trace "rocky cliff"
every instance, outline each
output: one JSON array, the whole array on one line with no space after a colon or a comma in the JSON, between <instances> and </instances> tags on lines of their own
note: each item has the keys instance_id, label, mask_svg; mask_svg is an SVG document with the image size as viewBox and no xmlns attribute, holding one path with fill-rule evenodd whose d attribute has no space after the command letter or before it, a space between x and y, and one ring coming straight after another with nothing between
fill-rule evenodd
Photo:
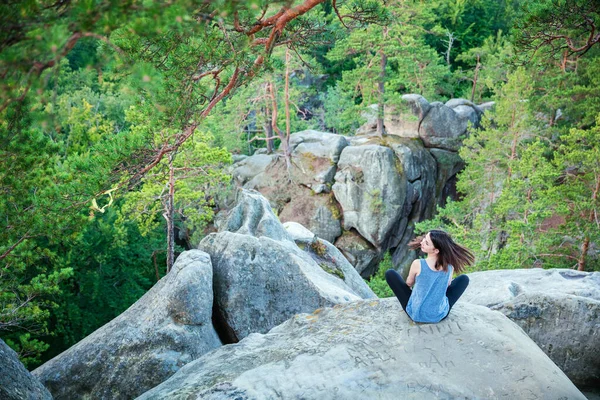
<instances>
[{"instance_id":1,"label":"rocky cliff","mask_svg":"<svg viewBox=\"0 0 600 400\"><path fill-rule=\"evenodd\" d=\"M386 122L387 136L378 138L369 122L361 128L358 136L348 137L310 130L291 134L291 167L289 171L284 159L278 154L260 154L240 159L234 164L232 173L238 185L258 191L267 197L283 222L292 221L300 223L318 236L334 244L365 278L373 274L385 252L391 251L395 265L400 270L407 266L415 255L406 248L406 244L413 237L414 223L431 217L437 204L444 204L447 197L455 194L455 176L464 165L457 152L470 127L476 127L483 112L481 108L463 99L455 99L445 103L429 103L420 95L404 95L406 108L403 115L389 111Z\"/></svg>"}]
</instances>

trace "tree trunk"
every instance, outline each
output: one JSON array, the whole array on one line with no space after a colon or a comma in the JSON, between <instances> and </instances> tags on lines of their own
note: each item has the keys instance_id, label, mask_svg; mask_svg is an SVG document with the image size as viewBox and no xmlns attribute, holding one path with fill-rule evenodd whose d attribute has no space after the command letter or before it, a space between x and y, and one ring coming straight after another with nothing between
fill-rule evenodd
<instances>
[{"instance_id":1,"label":"tree trunk","mask_svg":"<svg viewBox=\"0 0 600 400\"><path fill-rule=\"evenodd\" d=\"M582 245L581 252L578 261L577 266L578 264L578 271L585 271L585 258L589 248L590 240L588 236L586 236Z\"/></svg>"},{"instance_id":2,"label":"tree trunk","mask_svg":"<svg viewBox=\"0 0 600 400\"><path fill-rule=\"evenodd\" d=\"M270 119L269 113L269 109L268 104L264 109L265 121L264 128L266 140L267 149L267 153L270 154L273 152L273 145L272 140L273 134L273 130Z\"/></svg>"},{"instance_id":3,"label":"tree trunk","mask_svg":"<svg viewBox=\"0 0 600 400\"><path fill-rule=\"evenodd\" d=\"M578 271L585 271L585 258L589 249L590 239L589 235L586 235L583 242L579 259L578 260ZM592 204L595 204L598 198L600 191L600 175L596 175L596 182L595 188L592 194ZM590 210L590 214L588 218L589 223L593 223L596 216L596 210Z\"/></svg>"},{"instance_id":4,"label":"tree trunk","mask_svg":"<svg viewBox=\"0 0 600 400\"><path fill-rule=\"evenodd\" d=\"M385 86L385 71L387 63L387 56L382 49L380 52L381 57L380 62L380 73L378 87L378 106L377 113L378 111L377 124L377 134L381 137L385 136L384 117L384 112L385 100L384 96Z\"/></svg>"},{"instance_id":5,"label":"tree trunk","mask_svg":"<svg viewBox=\"0 0 600 400\"><path fill-rule=\"evenodd\" d=\"M480 57L481 56L477 55L477 62L474 73L473 83L471 96L470 101L473 102L474 102L474 98L476 90L478 78L478 72L481 66L480 61Z\"/></svg>"},{"instance_id":6,"label":"tree trunk","mask_svg":"<svg viewBox=\"0 0 600 400\"><path fill-rule=\"evenodd\" d=\"M167 268L166 272L169 273L174 263L174 246L175 248L174 231L174 171L173 162L175 157L175 153L171 153L169 156L169 171L168 192L166 208L164 216L165 216L167 223L167 255L166 260Z\"/></svg>"},{"instance_id":7,"label":"tree trunk","mask_svg":"<svg viewBox=\"0 0 600 400\"><path fill-rule=\"evenodd\" d=\"M286 62L285 85L285 109L286 121L285 144L283 147L286 164L288 168L288 171L290 171L291 163L291 155L289 145L289 140L291 133L290 109L289 92L290 59L289 46L286 50ZM284 142L282 139L282 145Z\"/></svg>"}]
</instances>

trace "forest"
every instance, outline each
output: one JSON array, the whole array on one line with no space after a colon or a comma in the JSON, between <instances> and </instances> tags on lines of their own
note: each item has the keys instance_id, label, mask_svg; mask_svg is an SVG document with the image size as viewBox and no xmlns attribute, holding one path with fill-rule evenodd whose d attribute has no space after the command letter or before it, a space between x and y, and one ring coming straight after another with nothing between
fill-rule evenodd
<instances>
[{"instance_id":1,"label":"forest","mask_svg":"<svg viewBox=\"0 0 600 400\"><path fill-rule=\"evenodd\" d=\"M466 165L457 178L458 197L437 210L435 218L418 224L420 232L440 226L476 253L476 270L544 267L600 271L600 3L596 0L365 0L231 1L176 0L171 2L90 0L82 1L17 0L0 4L0 337L19 354L21 360L30 370L63 351L127 309L169 271L178 252L194 247L206 235L223 196L234 189L227 169L235 155L252 154L259 148L286 153L290 133L310 129L352 136L365 121L365 113L376 105L378 134L385 137L384 112L399 106L402 94L418 93L431 102L462 98L475 103L496 102L481 126L467 137L459 153Z\"/></svg>"}]
</instances>

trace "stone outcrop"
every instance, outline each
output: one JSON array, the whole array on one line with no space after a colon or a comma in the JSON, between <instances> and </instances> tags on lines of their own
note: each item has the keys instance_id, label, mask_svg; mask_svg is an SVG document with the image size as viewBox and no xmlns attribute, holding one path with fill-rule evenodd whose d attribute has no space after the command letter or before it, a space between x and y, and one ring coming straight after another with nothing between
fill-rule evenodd
<instances>
[{"instance_id":1,"label":"stone outcrop","mask_svg":"<svg viewBox=\"0 0 600 400\"><path fill-rule=\"evenodd\" d=\"M365 239L355 230L349 230L342 233L341 237L337 238L334 244L364 278L367 278L376 272L380 259L380 255L381 251L377 249Z\"/></svg>"},{"instance_id":2,"label":"stone outcrop","mask_svg":"<svg viewBox=\"0 0 600 400\"><path fill-rule=\"evenodd\" d=\"M52 400L52 396L48 390L29 372L19 360L16 352L9 347L4 341L0 339L0 399L7 400Z\"/></svg>"},{"instance_id":3,"label":"stone outcrop","mask_svg":"<svg viewBox=\"0 0 600 400\"><path fill-rule=\"evenodd\" d=\"M119 316L64 352L37 368L33 373L50 391L55 399L82 398L107 399L129 399L137 396L164 381L184 365L222 344L212 326L212 270L210 260L207 254L197 250L181 253L170 272L139 300Z\"/></svg>"},{"instance_id":4,"label":"stone outcrop","mask_svg":"<svg viewBox=\"0 0 600 400\"><path fill-rule=\"evenodd\" d=\"M356 293L363 299L374 298L376 297L370 288L366 285L364 281L347 259L334 245L320 238L298 223L292 222L288 222L283 225L295 242L298 247L306 252L322 269L339 277Z\"/></svg>"},{"instance_id":5,"label":"stone outcrop","mask_svg":"<svg viewBox=\"0 0 600 400\"><path fill-rule=\"evenodd\" d=\"M391 234L393 228L401 219L407 217L403 214L407 193L407 181L401 165L390 148L376 145L346 146L340 158L333 188L333 192L343 211L343 226L344 230L355 229L368 241L379 250Z\"/></svg>"},{"instance_id":6,"label":"stone outcrop","mask_svg":"<svg viewBox=\"0 0 600 400\"><path fill-rule=\"evenodd\" d=\"M312 189L314 193L326 193L330 191L336 171L337 162L343 149L349 144L347 139L343 136L329 133L310 130L295 133L291 135L289 144L292 151L292 167L291 172L294 182Z\"/></svg>"},{"instance_id":7,"label":"stone outcrop","mask_svg":"<svg viewBox=\"0 0 600 400\"><path fill-rule=\"evenodd\" d=\"M333 243L342 233L341 220L341 211L339 206L332 194L315 194L309 190L301 187L297 187L294 193L290 198L289 202L285 204L279 213L279 219L283 222L291 221L299 223L307 228L319 237Z\"/></svg>"},{"instance_id":8,"label":"stone outcrop","mask_svg":"<svg viewBox=\"0 0 600 400\"><path fill-rule=\"evenodd\" d=\"M264 172L269 165L273 162L275 156L264 154L257 154L251 157L244 157L239 161L235 163L232 175L238 184L243 185L258 175Z\"/></svg>"},{"instance_id":9,"label":"stone outcrop","mask_svg":"<svg viewBox=\"0 0 600 400\"><path fill-rule=\"evenodd\" d=\"M569 377L574 383L584 386L598 386L600 382L600 272L589 273L570 270L543 270L538 268L522 270L499 270L480 272L469 274L471 284L463 296L463 300L482 305L501 312L520 326L540 347Z\"/></svg>"},{"instance_id":10,"label":"stone outcrop","mask_svg":"<svg viewBox=\"0 0 600 400\"><path fill-rule=\"evenodd\" d=\"M297 313L310 312L318 308L375 296L355 270L344 264L329 261L327 256L334 250L326 247L320 241L306 249L318 256L317 259L299 248L272 211L268 200L255 191L241 190L239 194L238 204L232 211L221 232L211 234L201 241L199 248L210 254L213 266L216 312L227 341L235 342L255 332L264 333ZM343 274L336 273L332 266L338 267Z\"/></svg>"},{"instance_id":11,"label":"stone outcrop","mask_svg":"<svg viewBox=\"0 0 600 400\"><path fill-rule=\"evenodd\" d=\"M478 106L464 99L452 99L445 103L437 102L429 103L422 96L414 94L401 96L405 102L409 103L412 108L413 112L419 119L418 132L426 147L434 147L454 151L458 151L469 126L477 127L481 116L484 112Z\"/></svg>"},{"instance_id":12,"label":"stone outcrop","mask_svg":"<svg viewBox=\"0 0 600 400\"><path fill-rule=\"evenodd\" d=\"M333 244L342 252L362 276L368 277L376 271L379 261L390 250L395 268L403 272L417 254L405 246L414 236L414 224L432 216L435 207L445 205L447 198L456 198L456 174L465 166L456 151L467 133L468 125L477 127L484 109L464 99L454 99L443 103L430 103L420 95L404 95L404 105L386 108L386 137L380 138L373 134L377 107L373 107L365 115L369 121L361 130L363 135L348 137L310 130L295 133L290 136L291 161L289 169L283 156L262 154L245 158L234 164L233 173L240 186L258 191L268 198L272 207L283 222L298 222L320 237Z\"/></svg>"},{"instance_id":13,"label":"stone outcrop","mask_svg":"<svg viewBox=\"0 0 600 400\"><path fill-rule=\"evenodd\" d=\"M296 316L265 334L252 334L238 344L224 346L189 364L167 381L141 396L140 400L201 398L207 400L242 399L246 400L271 399L371 399L392 400L408 398L423 399L581 399L586 399L560 369L513 323L501 314L477 305L458 303L445 321L431 325L412 323L395 298L376 300L363 300Z\"/></svg>"}]
</instances>

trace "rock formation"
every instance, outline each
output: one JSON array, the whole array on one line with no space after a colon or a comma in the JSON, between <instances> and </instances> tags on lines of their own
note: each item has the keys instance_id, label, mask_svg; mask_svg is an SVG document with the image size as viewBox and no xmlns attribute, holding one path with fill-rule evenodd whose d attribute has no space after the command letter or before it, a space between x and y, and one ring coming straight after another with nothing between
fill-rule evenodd
<instances>
[{"instance_id":1,"label":"rock formation","mask_svg":"<svg viewBox=\"0 0 600 400\"><path fill-rule=\"evenodd\" d=\"M586 399L559 368L513 323L501 314L477 305L458 303L448 318L440 323L431 325L412 323L395 298L378 300L364 300L296 316L264 335L254 334L237 344L224 346L187 365L167 381L141 396L140 400L201 398L206 400L242 399L246 400L271 399L391 399L523 399L527 398L566 399Z\"/></svg>"},{"instance_id":2,"label":"rock formation","mask_svg":"<svg viewBox=\"0 0 600 400\"><path fill-rule=\"evenodd\" d=\"M568 270L523 269L525 270L499 270L480 272L469 274L471 284L461 300L483 305L501 312L520 326L540 347L569 377L574 383L584 386L598 386L600 382L600 272L590 273Z\"/></svg>"},{"instance_id":3,"label":"rock formation","mask_svg":"<svg viewBox=\"0 0 600 400\"><path fill-rule=\"evenodd\" d=\"M195 249L179 256L170 273L158 282L154 287L122 314L78 343L32 372L50 391L55 399L89 398L100 399L129 399L139 395L167 379L181 367L221 344L212 324L212 270L210 260L207 254Z\"/></svg>"},{"instance_id":4,"label":"rock formation","mask_svg":"<svg viewBox=\"0 0 600 400\"><path fill-rule=\"evenodd\" d=\"M17 354L4 341L0 340L0 399L7 400L51 400L52 396L48 390L29 372L19 360Z\"/></svg>"},{"instance_id":5,"label":"rock formation","mask_svg":"<svg viewBox=\"0 0 600 400\"><path fill-rule=\"evenodd\" d=\"M268 200L255 191L241 190L236 207L230 213L220 232L211 234L201 241L199 248L210 254L213 266L216 314L228 342L236 342L255 332L264 333L297 313L310 312L318 308L375 296L355 270L339 260L341 254L334 254L320 240L306 245L305 251L301 250L273 213Z\"/></svg>"},{"instance_id":6,"label":"rock formation","mask_svg":"<svg viewBox=\"0 0 600 400\"><path fill-rule=\"evenodd\" d=\"M430 103L420 95L404 95L403 99L405 106L398 109L386 108L386 128L388 135L383 138L376 137L371 121L361 128L362 135L349 137L311 130L294 133L290 137L291 165L289 172L283 156L260 154L244 158L234 164L233 174L238 185L261 192L267 198L283 222L291 221L300 223L318 236L335 245L363 277L368 277L374 273L385 252L390 251L394 265L402 272L410 263L416 254L405 246L413 237L415 223L432 216L436 205L444 205L447 198L456 196L456 174L465 166L457 151L470 126L477 127L484 109L464 99L454 99L444 103Z\"/></svg>"}]
</instances>

